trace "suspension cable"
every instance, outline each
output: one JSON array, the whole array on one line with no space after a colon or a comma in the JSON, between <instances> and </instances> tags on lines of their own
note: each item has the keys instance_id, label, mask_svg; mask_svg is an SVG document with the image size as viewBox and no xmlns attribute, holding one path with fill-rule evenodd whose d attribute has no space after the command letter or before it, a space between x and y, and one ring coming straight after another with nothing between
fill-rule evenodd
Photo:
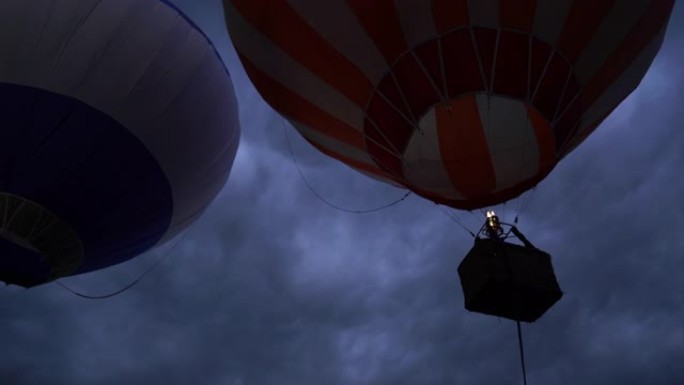
<instances>
[{"instance_id":1,"label":"suspension cable","mask_svg":"<svg viewBox=\"0 0 684 385\"><path fill-rule=\"evenodd\" d=\"M519 220L519 216L521 216L524 211L528 208L536 191L537 191L537 186L535 186L532 190L527 193L524 197L519 198L518 207L515 214L514 223L517 224Z\"/></svg>"},{"instance_id":2,"label":"suspension cable","mask_svg":"<svg viewBox=\"0 0 684 385\"><path fill-rule=\"evenodd\" d=\"M91 295L83 293L69 287L58 280L52 281L70 293L82 298L89 299L107 299L123 293L130 289L139 283L168 257L185 238L190 233L196 222L194 222L178 239L169 250L168 250L155 262L137 278L122 288L110 293L102 295Z\"/></svg>"},{"instance_id":3,"label":"suspension cable","mask_svg":"<svg viewBox=\"0 0 684 385\"><path fill-rule=\"evenodd\" d=\"M436 207L441 211L454 222L465 231L474 238L476 237L476 234L473 232L466 226L462 223L456 215L456 214L436 203L435 202Z\"/></svg>"},{"instance_id":4,"label":"suspension cable","mask_svg":"<svg viewBox=\"0 0 684 385\"><path fill-rule=\"evenodd\" d=\"M281 121L288 149L294 164L301 179L306 186L313 195L322 202L334 209L344 212L355 214L365 214L380 211L395 205L405 200L411 193L411 191L406 192L402 197L381 206L369 209L360 210L344 208L331 202L318 193L308 181L305 177L298 162L296 157L283 119Z\"/></svg>"},{"instance_id":5,"label":"suspension cable","mask_svg":"<svg viewBox=\"0 0 684 385\"><path fill-rule=\"evenodd\" d=\"M524 352L522 334L520 321L516 321L517 329L518 340L519 350L521 362L522 371L523 379L523 385L527 385L527 380L526 369Z\"/></svg>"}]
</instances>

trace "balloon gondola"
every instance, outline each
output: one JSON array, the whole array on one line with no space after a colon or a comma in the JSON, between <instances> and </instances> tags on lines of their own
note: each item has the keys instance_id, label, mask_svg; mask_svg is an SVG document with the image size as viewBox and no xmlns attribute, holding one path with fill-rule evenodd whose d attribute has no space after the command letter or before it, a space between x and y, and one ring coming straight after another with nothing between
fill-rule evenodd
<instances>
[{"instance_id":1,"label":"balloon gondola","mask_svg":"<svg viewBox=\"0 0 684 385\"><path fill-rule=\"evenodd\" d=\"M399 185L431 201L457 209L472 210L489 207L514 199L543 180L563 158L585 140L640 83L662 45L674 0L444 0L422 1L344 0L318 1L223 0L226 23L234 46L251 81L267 103L290 122L305 139L324 154L378 180ZM519 250L506 240L486 238L479 239L460 270L463 281L478 270L467 266L473 255L499 255L497 248L523 263L525 255L540 262L537 267L552 277L546 254L524 245ZM560 298L558 289L540 309Z\"/></svg>"},{"instance_id":2,"label":"balloon gondola","mask_svg":"<svg viewBox=\"0 0 684 385\"><path fill-rule=\"evenodd\" d=\"M536 321L562 297L562 292L559 286L554 272L550 255L534 246L522 233L515 224L500 222L497 215L492 211L488 211L486 220L475 239L474 245L459 265L458 271L465 300L465 308L470 311L506 318L517 321L532 322Z\"/></svg>"}]
</instances>

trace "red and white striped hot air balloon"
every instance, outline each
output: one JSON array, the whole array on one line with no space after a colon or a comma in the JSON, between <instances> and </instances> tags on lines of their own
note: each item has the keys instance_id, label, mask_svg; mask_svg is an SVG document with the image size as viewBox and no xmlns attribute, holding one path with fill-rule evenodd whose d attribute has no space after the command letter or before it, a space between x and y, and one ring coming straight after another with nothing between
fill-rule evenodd
<instances>
[{"instance_id":1,"label":"red and white striped hot air balloon","mask_svg":"<svg viewBox=\"0 0 684 385\"><path fill-rule=\"evenodd\" d=\"M579 144L638 86L661 46L675 0L249 0L223 0L227 25L236 49L253 84L270 105L289 120L310 143L324 153L360 171L399 184L431 200L460 209L473 209L494 205L516 197L542 180L564 156Z\"/></svg>"}]
</instances>

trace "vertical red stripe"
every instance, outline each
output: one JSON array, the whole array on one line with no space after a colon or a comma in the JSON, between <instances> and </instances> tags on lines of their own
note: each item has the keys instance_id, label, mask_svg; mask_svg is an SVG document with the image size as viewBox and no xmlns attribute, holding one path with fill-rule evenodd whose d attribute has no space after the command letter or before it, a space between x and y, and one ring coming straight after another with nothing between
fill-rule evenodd
<instances>
[{"instance_id":1,"label":"vertical red stripe","mask_svg":"<svg viewBox=\"0 0 684 385\"><path fill-rule=\"evenodd\" d=\"M325 82L338 90L356 104L361 107L365 106L373 91L373 85L355 65L333 47L284 1L232 0L234 7L245 19L277 46Z\"/></svg>"},{"instance_id":2,"label":"vertical red stripe","mask_svg":"<svg viewBox=\"0 0 684 385\"><path fill-rule=\"evenodd\" d=\"M443 62L447 84L447 88L449 96L455 96L463 93L477 91L486 89L485 85L483 84L475 49L472 43L471 33L469 29L462 29L451 33L442 37L442 50Z\"/></svg>"},{"instance_id":3,"label":"vertical red stripe","mask_svg":"<svg viewBox=\"0 0 684 385\"><path fill-rule=\"evenodd\" d=\"M401 181L402 184L408 185L403 176L403 167L400 158L392 152L393 150L390 143L385 138L384 133L380 133L378 128L367 118L365 121L365 126L364 130L366 137L366 145L367 151L372 160L377 164L380 169L394 176L396 180Z\"/></svg>"},{"instance_id":4,"label":"vertical red stripe","mask_svg":"<svg viewBox=\"0 0 684 385\"><path fill-rule=\"evenodd\" d=\"M560 159L564 157L571 152L580 144L592 133L593 133L598 126L618 107L620 103L619 103L614 106L589 127L584 129L580 132L575 132L575 135L566 142L564 146L565 147L558 149L562 152L558 154Z\"/></svg>"},{"instance_id":5,"label":"vertical red stripe","mask_svg":"<svg viewBox=\"0 0 684 385\"><path fill-rule=\"evenodd\" d=\"M494 65L494 60L497 41L497 37L498 31L496 30L481 28L472 28L477 46L477 51L479 56L480 64L483 70L486 84L485 89L491 92L490 88L492 79L492 72Z\"/></svg>"},{"instance_id":6,"label":"vertical red stripe","mask_svg":"<svg viewBox=\"0 0 684 385\"><path fill-rule=\"evenodd\" d=\"M499 17L499 23L502 28L508 28L518 30L524 32L530 32L533 30L536 7L537 0L500 0L499 7L500 12Z\"/></svg>"},{"instance_id":7,"label":"vertical red stripe","mask_svg":"<svg viewBox=\"0 0 684 385\"><path fill-rule=\"evenodd\" d=\"M556 148L552 129L550 124L537 110L532 107L528 107L528 116L530 123L534 130L536 139L538 145L540 158L539 161L539 169L541 173L544 173L550 171L556 163Z\"/></svg>"},{"instance_id":8,"label":"vertical red stripe","mask_svg":"<svg viewBox=\"0 0 684 385\"><path fill-rule=\"evenodd\" d=\"M435 89L428 76L420 66L416 59L413 55L406 55L399 60L393 69L396 78L411 110L412 116L417 120L421 114L428 110L428 108L437 103L441 100L440 96Z\"/></svg>"},{"instance_id":9,"label":"vertical red stripe","mask_svg":"<svg viewBox=\"0 0 684 385\"><path fill-rule=\"evenodd\" d=\"M407 52L407 45L399 16L393 0L376 0L372 1L364 0L347 0L347 4L356 15L359 21L384 57L391 66L402 53Z\"/></svg>"},{"instance_id":10,"label":"vertical red stripe","mask_svg":"<svg viewBox=\"0 0 684 385\"><path fill-rule=\"evenodd\" d=\"M561 100L558 108L556 112L556 116L552 119L555 119L561 114L568 108L570 103L577 97L577 93L581 91L579 82L573 75L569 81L565 89Z\"/></svg>"},{"instance_id":11,"label":"vertical red stripe","mask_svg":"<svg viewBox=\"0 0 684 385\"><path fill-rule=\"evenodd\" d=\"M537 88L544 72L544 70L553 52L549 45L535 38L533 38L531 49L530 76L530 81L529 98L532 98L533 94Z\"/></svg>"},{"instance_id":12,"label":"vertical red stripe","mask_svg":"<svg viewBox=\"0 0 684 385\"><path fill-rule=\"evenodd\" d=\"M376 90L386 98L398 109L406 116L410 116L410 110L408 105L402 96L397 84L390 73L381 80ZM380 97L377 94L373 97Z\"/></svg>"},{"instance_id":13,"label":"vertical red stripe","mask_svg":"<svg viewBox=\"0 0 684 385\"><path fill-rule=\"evenodd\" d=\"M568 63L558 54L554 53L553 57L547 68L546 72L537 90L533 103L546 119L550 121L554 119L564 86L572 69Z\"/></svg>"},{"instance_id":14,"label":"vertical red stripe","mask_svg":"<svg viewBox=\"0 0 684 385\"><path fill-rule=\"evenodd\" d=\"M407 146L414 129L412 125L403 117L384 99L377 95L373 98L367 109L367 115L375 124L380 131L381 129L383 136L392 144L387 148L394 149L401 155Z\"/></svg>"},{"instance_id":15,"label":"vertical red stripe","mask_svg":"<svg viewBox=\"0 0 684 385\"><path fill-rule=\"evenodd\" d=\"M453 29L463 26L467 26L469 23L469 15L467 3L467 0L432 0L433 15L437 30L440 34L444 34Z\"/></svg>"},{"instance_id":16,"label":"vertical red stripe","mask_svg":"<svg viewBox=\"0 0 684 385\"><path fill-rule=\"evenodd\" d=\"M290 118L335 139L360 149L365 149L363 136L360 132L315 106L297 94L289 90L256 67L244 56L238 52L241 61L251 81L271 107Z\"/></svg>"},{"instance_id":17,"label":"vertical red stripe","mask_svg":"<svg viewBox=\"0 0 684 385\"><path fill-rule=\"evenodd\" d=\"M499 41L495 71L493 93L511 96L521 100L527 100L528 74L528 67L529 35L507 31L501 31Z\"/></svg>"},{"instance_id":18,"label":"vertical red stripe","mask_svg":"<svg viewBox=\"0 0 684 385\"><path fill-rule=\"evenodd\" d=\"M610 11L613 5L616 0L574 0L565 22L564 27L557 44L557 49L561 52L574 64L582 52L588 44Z\"/></svg>"},{"instance_id":19,"label":"vertical red stripe","mask_svg":"<svg viewBox=\"0 0 684 385\"><path fill-rule=\"evenodd\" d=\"M468 198L476 198L487 194L496 188L496 178L475 96L470 95L450 101L448 107L441 105L436 106L436 121L440 152L447 173L455 188L464 196Z\"/></svg>"},{"instance_id":20,"label":"vertical red stripe","mask_svg":"<svg viewBox=\"0 0 684 385\"><path fill-rule=\"evenodd\" d=\"M555 135L556 149L560 152L562 148L566 145L569 137L574 131L579 123L579 121L584 110L584 108L580 99L575 99L568 109L557 122L553 128L554 134Z\"/></svg>"},{"instance_id":21,"label":"vertical red stripe","mask_svg":"<svg viewBox=\"0 0 684 385\"><path fill-rule=\"evenodd\" d=\"M445 80L442 73L442 65L439 51L440 49L439 44L440 44L439 40L433 40L423 44L415 49L416 55L431 77L433 82L438 88L440 92L445 92L444 88L445 86Z\"/></svg>"}]
</instances>

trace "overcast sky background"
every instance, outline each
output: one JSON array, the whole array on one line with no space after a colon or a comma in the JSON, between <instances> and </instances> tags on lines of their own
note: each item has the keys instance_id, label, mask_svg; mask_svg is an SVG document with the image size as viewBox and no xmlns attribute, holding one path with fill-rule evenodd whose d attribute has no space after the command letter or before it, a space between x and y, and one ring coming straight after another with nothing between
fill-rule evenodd
<instances>
[{"instance_id":1,"label":"overcast sky background","mask_svg":"<svg viewBox=\"0 0 684 385\"><path fill-rule=\"evenodd\" d=\"M213 39L232 75L240 107L243 136L230 181L208 211L181 241L175 240L126 264L62 281L87 294L104 294L128 284L177 243L169 257L132 290L107 300L83 300L52 284L32 289L0 288L0 385L67 384L217 384L522 384L515 323L465 311L456 268L473 243L471 237L433 203L412 196L398 205L373 214L355 215L333 210L314 197L302 182L288 152L281 119L266 105L249 82L227 37L220 0L178 0L174 1ZM684 130L682 126L684 87L684 6L677 4L663 49L640 87L591 137L539 185L518 226L534 244L551 253L564 297L538 323L523 325L529 384L684 384ZM288 127L290 139L307 180L332 203L353 209L374 208L401 197L405 192L371 180L315 152ZM466 213L455 213L464 224L475 230L481 220ZM516 204L508 204L505 217L510 221Z\"/></svg>"}]
</instances>

